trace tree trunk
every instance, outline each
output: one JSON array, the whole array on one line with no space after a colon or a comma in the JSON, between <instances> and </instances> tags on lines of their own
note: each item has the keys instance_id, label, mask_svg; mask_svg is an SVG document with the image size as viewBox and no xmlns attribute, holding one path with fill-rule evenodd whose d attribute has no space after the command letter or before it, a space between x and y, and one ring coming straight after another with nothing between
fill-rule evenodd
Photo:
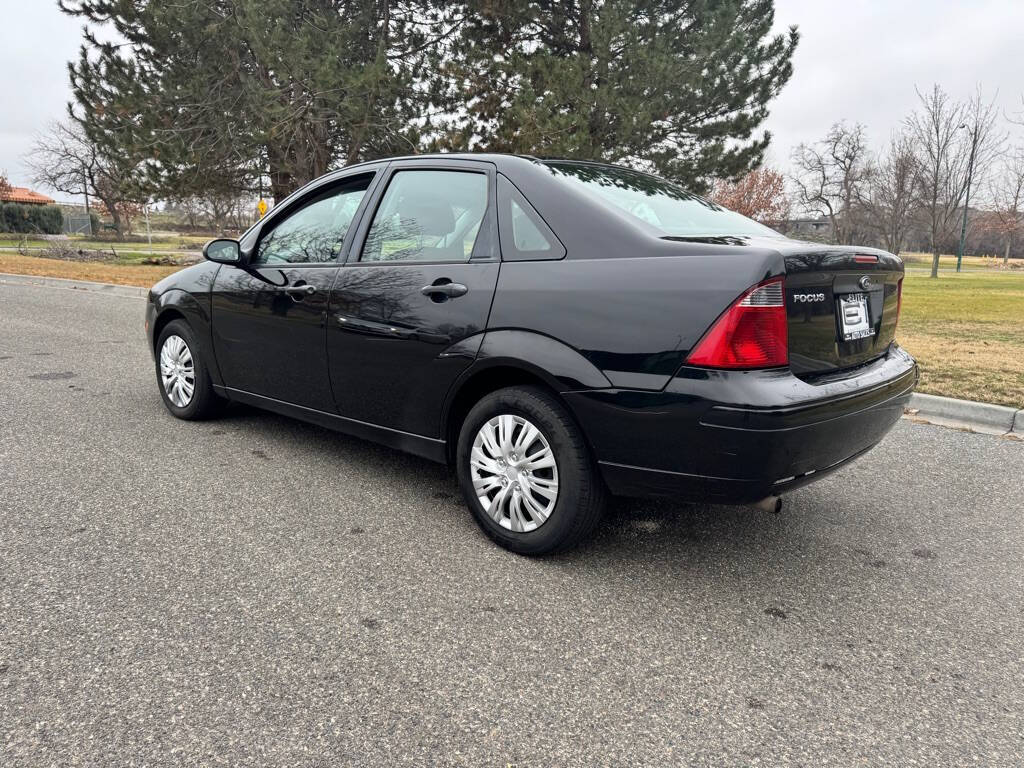
<instances>
[{"instance_id":1,"label":"tree trunk","mask_svg":"<svg viewBox=\"0 0 1024 768\"><path fill-rule=\"evenodd\" d=\"M842 244L842 236L841 229L838 222L838 216L830 211L828 217L832 228L831 237L832 244Z\"/></svg>"},{"instance_id":2,"label":"tree trunk","mask_svg":"<svg viewBox=\"0 0 1024 768\"><path fill-rule=\"evenodd\" d=\"M940 254L938 249L934 249L933 258L930 276L932 278L937 278L938 274Z\"/></svg>"},{"instance_id":3,"label":"tree trunk","mask_svg":"<svg viewBox=\"0 0 1024 768\"><path fill-rule=\"evenodd\" d=\"M269 172L271 197L276 205L285 199L292 191L291 177L287 172L271 164Z\"/></svg>"},{"instance_id":4,"label":"tree trunk","mask_svg":"<svg viewBox=\"0 0 1024 768\"><path fill-rule=\"evenodd\" d=\"M102 200L110 215L119 241L123 241L125 236L124 229L124 224L122 220L121 214L116 204L113 204L112 201Z\"/></svg>"},{"instance_id":5,"label":"tree trunk","mask_svg":"<svg viewBox=\"0 0 1024 768\"><path fill-rule=\"evenodd\" d=\"M1008 262L1011 246L1011 241L1012 237L1009 235L1007 235L1004 252L1004 258L1003 263L1004 267L1008 267Z\"/></svg>"},{"instance_id":6,"label":"tree trunk","mask_svg":"<svg viewBox=\"0 0 1024 768\"><path fill-rule=\"evenodd\" d=\"M289 163L287 148L281 148L273 144L268 144L266 148L271 191L275 206L283 201L294 189L293 164Z\"/></svg>"}]
</instances>

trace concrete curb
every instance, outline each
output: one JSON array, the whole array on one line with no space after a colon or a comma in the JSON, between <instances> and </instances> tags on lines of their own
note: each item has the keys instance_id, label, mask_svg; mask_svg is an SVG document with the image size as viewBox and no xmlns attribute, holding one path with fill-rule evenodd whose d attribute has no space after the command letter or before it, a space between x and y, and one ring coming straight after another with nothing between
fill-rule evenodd
<instances>
[{"instance_id":1,"label":"concrete curb","mask_svg":"<svg viewBox=\"0 0 1024 768\"><path fill-rule=\"evenodd\" d=\"M11 284L45 286L67 289L102 293L112 295L136 298L145 298L148 293L148 289L136 286L128 286L87 281L57 278L41 276L0 273L0 284Z\"/></svg>"},{"instance_id":2,"label":"concrete curb","mask_svg":"<svg viewBox=\"0 0 1024 768\"><path fill-rule=\"evenodd\" d=\"M1024 436L1024 410L1010 407L919 393L914 393L911 398L908 408L914 411L911 415L917 418L937 424L970 429L977 432L1000 435L1011 434Z\"/></svg>"}]
</instances>

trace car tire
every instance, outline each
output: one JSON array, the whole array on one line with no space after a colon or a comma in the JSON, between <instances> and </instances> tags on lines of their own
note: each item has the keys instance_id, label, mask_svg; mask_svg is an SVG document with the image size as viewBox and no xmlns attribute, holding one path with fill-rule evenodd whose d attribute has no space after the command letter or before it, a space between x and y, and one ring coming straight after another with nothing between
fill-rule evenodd
<instances>
[{"instance_id":1,"label":"car tire","mask_svg":"<svg viewBox=\"0 0 1024 768\"><path fill-rule=\"evenodd\" d=\"M163 328L157 340L155 368L158 386L163 401L169 412L177 418L185 420L199 420L209 418L219 411L223 401L213 390L206 356L191 327L184 320L174 320Z\"/></svg>"},{"instance_id":2,"label":"car tire","mask_svg":"<svg viewBox=\"0 0 1024 768\"><path fill-rule=\"evenodd\" d=\"M457 475L463 495L483 531L498 544L514 552L526 555L543 555L571 549L588 536L599 523L608 495L585 439L568 411L551 393L539 387L519 386L499 390L486 395L470 410L461 427L457 447ZM553 457L553 467L546 467L549 462L546 451ZM550 498L552 487L556 490L554 499ZM534 438L531 427L539 433Z\"/></svg>"}]
</instances>

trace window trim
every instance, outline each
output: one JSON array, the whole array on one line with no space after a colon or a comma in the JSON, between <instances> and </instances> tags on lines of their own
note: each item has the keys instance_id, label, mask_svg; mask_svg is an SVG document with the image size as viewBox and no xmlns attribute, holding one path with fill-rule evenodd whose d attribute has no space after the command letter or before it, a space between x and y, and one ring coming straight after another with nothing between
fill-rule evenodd
<instances>
[{"instance_id":1,"label":"window trim","mask_svg":"<svg viewBox=\"0 0 1024 768\"><path fill-rule=\"evenodd\" d=\"M498 174L498 207L499 241L501 249L502 261L552 261L565 259L567 253L566 248L541 215L514 183L503 174ZM550 252L521 251L516 247L513 229L511 205L513 201L517 204L538 230L552 245Z\"/></svg>"},{"instance_id":2,"label":"window trim","mask_svg":"<svg viewBox=\"0 0 1024 768\"><path fill-rule=\"evenodd\" d=\"M254 269L273 268L336 267L343 263L347 248L351 245L353 234L365 211L366 201L372 194L379 177L379 167L352 172L339 178L334 178L307 189L303 188L299 192L287 198L286 203L273 211L276 215L261 222L257 230L251 230L243 236L243 240L253 233L253 243L243 248L247 253L246 265ZM330 197L341 188L362 177L369 177L368 183L343 241L335 258L329 261L305 262L259 262L255 260L259 253L259 248L264 239L272 234L276 228L310 204Z\"/></svg>"},{"instance_id":3,"label":"window trim","mask_svg":"<svg viewBox=\"0 0 1024 768\"><path fill-rule=\"evenodd\" d=\"M408 265L428 266L433 265L456 265L500 261L500 253L497 235L496 170L493 163L470 159L414 159L390 162L376 181L373 197L363 212L356 236L345 254L346 259L341 266L373 268ZM393 260L361 261L362 250L373 221L394 176L400 171L427 170L483 173L487 178L487 206L470 259L459 261ZM490 231L485 238L480 236L485 232L485 226L490 226Z\"/></svg>"}]
</instances>

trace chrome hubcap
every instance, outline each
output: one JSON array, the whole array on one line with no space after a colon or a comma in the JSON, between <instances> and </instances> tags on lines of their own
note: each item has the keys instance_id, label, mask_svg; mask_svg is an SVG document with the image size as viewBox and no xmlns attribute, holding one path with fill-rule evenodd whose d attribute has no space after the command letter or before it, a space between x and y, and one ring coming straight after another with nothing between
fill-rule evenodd
<instances>
[{"instance_id":1,"label":"chrome hubcap","mask_svg":"<svg viewBox=\"0 0 1024 768\"><path fill-rule=\"evenodd\" d=\"M176 406L180 408L187 406L193 396L195 385L194 363L190 349L182 338L176 335L171 335L165 340L160 353L160 365L162 385L169 400Z\"/></svg>"},{"instance_id":2,"label":"chrome hubcap","mask_svg":"<svg viewBox=\"0 0 1024 768\"><path fill-rule=\"evenodd\" d=\"M558 471L554 454L547 440L537 427L524 418L514 415L500 415L491 419L482 426L475 437L470 456L470 471L475 492L480 503L490 517L501 526L514 532L524 533L535 530L546 522L554 509L558 495Z\"/></svg>"}]
</instances>

